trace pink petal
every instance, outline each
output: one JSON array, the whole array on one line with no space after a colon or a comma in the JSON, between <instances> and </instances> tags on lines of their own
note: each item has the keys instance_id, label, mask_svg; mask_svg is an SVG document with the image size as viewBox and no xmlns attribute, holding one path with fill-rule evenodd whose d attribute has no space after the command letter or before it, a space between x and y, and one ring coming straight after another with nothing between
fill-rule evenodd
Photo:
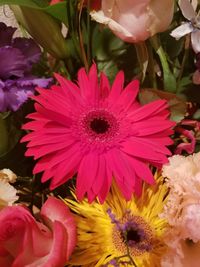
<instances>
[{"instance_id":1,"label":"pink petal","mask_svg":"<svg viewBox=\"0 0 200 267\"><path fill-rule=\"evenodd\" d=\"M135 157L144 159L152 161L161 161L165 160L166 156L161 153L155 151L152 147L152 145L147 144L149 143L142 142L136 138L131 138L130 141L125 142L127 143L123 143L123 148L122 146L121 150L130 155ZM143 147L143 149L140 148Z\"/></svg>"},{"instance_id":2,"label":"pink petal","mask_svg":"<svg viewBox=\"0 0 200 267\"><path fill-rule=\"evenodd\" d=\"M91 67L89 71L88 77L90 85L90 95L87 95L91 98L95 101L95 102L99 100L99 96L100 94L98 86L98 77L96 64L94 63Z\"/></svg>"},{"instance_id":3,"label":"pink petal","mask_svg":"<svg viewBox=\"0 0 200 267\"><path fill-rule=\"evenodd\" d=\"M65 266L65 264L67 260L66 254L67 248L67 233L65 228L61 222L55 221L53 227L53 240L51 250L50 250L48 255L44 256L43 258L39 258L37 262L36 260L30 267L40 267L59 266Z\"/></svg>"},{"instance_id":4,"label":"pink petal","mask_svg":"<svg viewBox=\"0 0 200 267\"><path fill-rule=\"evenodd\" d=\"M93 103L94 101L98 101L99 92L98 91L98 79L96 66L97 65L93 64L90 70L89 75L87 75L85 69L83 68L80 69L78 73L78 81L81 92L82 97L88 101Z\"/></svg>"},{"instance_id":5,"label":"pink petal","mask_svg":"<svg viewBox=\"0 0 200 267\"><path fill-rule=\"evenodd\" d=\"M111 186L113 176L112 173L111 169L110 169L108 164L106 164L106 170L105 179L103 179L103 184L99 193L98 196L100 203L103 204L103 202L104 202L109 191ZM108 161L108 159L105 155L105 159L107 163Z\"/></svg>"},{"instance_id":6,"label":"pink petal","mask_svg":"<svg viewBox=\"0 0 200 267\"><path fill-rule=\"evenodd\" d=\"M189 154L190 154L194 153L196 142L196 140L193 132L180 127L177 127L176 130L176 132L178 132L182 134L184 136L192 142L186 143L182 143L177 146L175 152L175 154L180 154L184 151L185 151Z\"/></svg>"},{"instance_id":7,"label":"pink petal","mask_svg":"<svg viewBox=\"0 0 200 267\"><path fill-rule=\"evenodd\" d=\"M104 180L107 179L106 174L106 163L104 155L99 155L99 162L97 174L92 186L92 190L95 195L96 196L97 196L101 189L104 183Z\"/></svg>"},{"instance_id":8,"label":"pink petal","mask_svg":"<svg viewBox=\"0 0 200 267\"><path fill-rule=\"evenodd\" d=\"M46 108L57 112L62 114L64 113L68 114L70 110L71 105L75 104L74 103L74 102L71 103L69 98L67 97L63 97L63 93L56 93L52 90L46 90L42 95L36 96L32 96L31 98L35 100L40 104Z\"/></svg>"},{"instance_id":9,"label":"pink petal","mask_svg":"<svg viewBox=\"0 0 200 267\"><path fill-rule=\"evenodd\" d=\"M138 178L137 180L136 178L134 189L134 193L138 196L136 197L140 197L142 194L142 180Z\"/></svg>"},{"instance_id":10,"label":"pink petal","mask_svg":"<svg viewBox=\"0 0 200 267\"><path fill-rule=\"evenodd\" d=\"M32 121L30 122L29 122L24 125L23 125L22 129L27 130L33 130L41 128L41 121Z\"/></svg>"},{"instance_id":11,"label":"pink petal","mask_svg":"<svg viewBox=\"0 0 200 267\"><path fill-rule=\"evenodd\" d=\"M132 191L135 181L134 177L134 173L131 173L129 167L126 162L123 158L122 154L117 150L111 150L113 151L109 153L109 167L110 167L112 171L116 181L120 189L124 196L127 200L130 199L131 195L132 195ZM120 161L120 165L119 163Z\"/></svg>"},{"instance_id":12,"label":"pink petal","mask_svg":"<svg viewBox=\"0 0 200 267\"><path fill-rule=\"evenodd\" d=\"M158 100L151 102L143 106L142 106L136 110L130 113L129 116L131 116L135 122L141 120L145 119L146 118L154 116L158 114L162 111L168 107L167 101L163 100Z\"/></svg>"},{"instance_id":13,"label":"pink petal","mask_svg":"<svg viewBox=\"0 0 200 267\"><path fill-rule=\"evenodd\" d=\"M67 137L68 139L68 134L59 135L59 134L55 136L53 135L41 135L41 138L40 139L36 138L31 140L27 145L27 147L30 147L40 145L55 144L57 143L66 141Z\"/></svg>"},{"instance_id":14,"label":"pink petal","mask_svg":"<svg viewBox=\"0 0 200 267\"><path fill-rule=\"evenodd\" d=\"M55 189L55 188L64 183L73 177L77 172L78 168L80 164L81 158L82 158L78 152L76 152L69 158L62 161L58 166L57 171L54 176L54 177L51 182L50 187L51 190Z\"/></svg>"},{"instance_id":15,"label":"pink petal","mask_svg":"<svg viewBox=\"0 0 200 267\"><path fill-rule=\"evenodd\" d=\"M63 89L64 97L65 95L67 100L69 97L69 99L72 104L73 102L75 107L78 103L78 107L79 106L83 104L83 99L82 99L80 94L80 90L77 85L69 80L66 79L58 74L54 74L54 75L60 84L62 89Z\"/></svg>"},{"instance_id":16,"label":"pink petal","mask_svg":"<svg viewBox=\"0 0 200 267\"><path fill-rule=\"evenodd\" d=\"M139 81L137 80L135 80L128 84L128 85L123 91L120 96L118 100L115 104L114 102L114 109L118 110L122 109L124 111L128 110L129 108L135 100L136 96L138 95L139 87Z\"/></svg>"},{"instance_id":17,"label":"pink petal","mask_svg":"<svg viewBox=\"0 0 200 267\"><path fill-rule=\"evenodd\" d=\"M57 221L62 223L65 227L67 231L67 239L68 244L66 252L67 252L67 259L68 259L75 247L76 243L76 234L77 236L76 230L76 226L74 218L68 207L60 200L54 197L49 197L42 207L41 211L41 215L46 223L48 223L48 219L50 219L52 223L53 222ZM53 226L51 222L50 226L53 231Z\"/></svg>"},{"instance_id":18,"label":"pink petal","mask_svg":"<svg viewBox=\"0 0 200 267\"><path fill-rule=\"evenodd\" d=\"M102 72L100 78L100 97L103 101L104 100L109 96L110 90L110 84L108 79L106 75Z\"/></svg>"},{"instance_id":19,"label":"pink petal","mask_svg":"<svg viewBox=\"0 0 200 267\"><path fill-rule=\"evenodd\" d=\"M131 159L133 166L134 164L134 167L136 174L139 178L143 180L149 184L151 184L151 185L155 183L154 177L147 164L143 162L140 160L138 160L134 158Z\"/></svg>"},{"instance_id":20,"label":"pink petal","mask_svg":"<svg viewBox=\"0 0 200 267\"><path fill-rule=\"evenodd\" d=\"M108 103L109 101L112 105L116 100L117 99L118 99L120 95L123 88L124 82L124 75L123 71L119 71L121 72L117 72L119 73L117 74L112 86L111 91L108 97Z\"/></svg>"},{"instance_id":21,"label":"pink petal","mask_svg":"<svg viewBox=\"0 0 200 267\"><path fill-rule=\"evenodd\" d=\"M138 122L137 121L134 125L133 123L133 128L134 130L134 126L137 130L137 136L146 136L151 135L155 133L161 132L167 130L172 127L175 126L176 123L168 120L162 121L158 119L149 119L149 120ZM159 120L159 124L158 122Z\"/></svg>"},{"instance_id":22,"label":"pink petal","mask_svg":"<svg viewBox=\"0 0 200 267\"><path fill-rule=\"evenodd\" d=\"M65 164L66 169L68 169L67 167L71 161L72 162L75 157L77 160L82 157L81 156L79 152L79 146L75 145L73 145L67 149L61 150L55 155L54 153L52 154L46 155L38 161L34 170L37 172L40 172L48 168L51 168L58 164L60 164L64 162Z\"/></svg>"},{"instance_id":23,"label":"pink petal","mask_svg":"<svg viewBox=\"0 0 200 267\"><path fill-rule=\"evenodd\" d=\"M46 118L50 120L55 121L58 123L67 127L71 126L72 120L68 117L65 115L63 115L54 111L48 110L47 108L43 108L43 107L37 104L35 106L38 113L42 115Z\"/></svg>"},{"instance_id":24,"label":"pink petal","mask_svg":"<svg viewBox=\"0 0 200 267\"><path fill-rule=\"evenodd\" d=\"M76 184L76 193L78 200L82 200L84 196L88 189L90 189L94 181L97 174L99 162L98 154L94 153L91 152L85 156L82 160L79 167L78 172L78 174Z\"/></svg>"},{"instance_id":25,"label":"pink petal","mask_svg":"<svg viewBox=\"0 0 200 267\"><path fill-rule=\"evenodd\" d=\"M49 154L53 152L55 153L60 150L66 148L66 149L74 143L74 140L66 140L57 144L51 144L43 146L38 145L38 146L33 147L29 148L25 154L27 156L34 156L34 159L37 159L45 155Z\"/></svg>"}]
</instances>

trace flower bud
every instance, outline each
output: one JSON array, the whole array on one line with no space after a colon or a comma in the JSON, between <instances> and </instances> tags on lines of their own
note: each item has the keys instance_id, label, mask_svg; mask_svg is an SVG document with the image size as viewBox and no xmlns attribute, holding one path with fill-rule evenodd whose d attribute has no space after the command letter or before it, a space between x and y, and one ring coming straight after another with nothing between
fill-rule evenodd
<instances>
[{"instance_id":1,"label":"flower bud","mask_svg":"<svg viewBox=\"0 0 200 267\"><path fill-rule=\"evenodd\" d=\"M128 42L135 43L143 41L150 37L159 32L165 31L168 27L171 22L173 16L174 6L174 0L139 0L102 0L101 6L101 10L97 11L92 11L91 14L92 18L98 22L107 25L117 36L123 40Z\"/></svg>"}]
</instances>

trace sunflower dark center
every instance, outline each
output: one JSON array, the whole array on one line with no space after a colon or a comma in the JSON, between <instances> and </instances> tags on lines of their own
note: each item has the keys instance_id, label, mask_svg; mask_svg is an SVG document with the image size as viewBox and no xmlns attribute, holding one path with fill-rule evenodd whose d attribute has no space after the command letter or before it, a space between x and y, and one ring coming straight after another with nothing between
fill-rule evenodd
<instances>
[{"instance_id":1,"label":"sunflower dark center","mask_svg":"<svg viewBox=\"0 0 200 267\"><path fill-rule=\"evenodd\" d=\"M126 239L127 237L127 242L132 241L136 242L134 243L139 243L141 240L141 236L139 232L137 231L139 230L131 229L127 231L127 235Z\"/></svg>"},{"instance_id":2,"label":"sunflower dark center","mask_svg":"<svg viewBox=\"0 0 200 267\"><path fill-rule=\"evenodd\" d=\"M90 126L93 131L98 134L103 134L107 132L110 126L108 122L106 122L108 121L102 118L95 118L90 122Z\"/></svg>"}]
</instances>

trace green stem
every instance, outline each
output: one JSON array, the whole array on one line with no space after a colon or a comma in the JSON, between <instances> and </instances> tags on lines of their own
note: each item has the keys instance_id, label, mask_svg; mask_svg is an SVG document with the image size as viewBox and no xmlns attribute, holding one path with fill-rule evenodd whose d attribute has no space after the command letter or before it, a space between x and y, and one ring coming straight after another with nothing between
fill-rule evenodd
<instances>
[{"instance_id":1,"label":"green stem","mask_svg":"<svg viewBox=\"0 0 200 267\"><path fill-rule=\"evenodd\" d=\"M81 0L80 5L80 9L78 19L79 22L78 27L79 37L80 47L82 58L86 71L88 72L89 68L89 65L87 59L86 53L85 51L83 39L81 25L81 17L83 8L84 0Z\"/></svg>"},{"instance_id":2,"label":"green stem","mask_svg":"<svg viewBox=\"0 0 200 267\"><path fill-rule=\"evenodd\" d=\"M163 72L163 76L164 90L175 93L176 91L176 80L169 67L168 61L164 50L159 40L155 34L150 40L153 47L159 57L162 67Z\"/></svg>"},{"instance_id":3,"label":"green stem","mask_svg":"<svg viewBox=\"0 0 200 267\"><path fill-rule=\"evenodd\" d=\"M149 77L152 88L158 88L157 85L156 75L155 70L155 66L154 62L153 51L151 46L149 42L148 41L147 50L148 48L149 61L147 71L148 69Z\"/></svg>"},{"instance_id":4,"label":"green stem","mask_svg":"<svg viewBox=\"0 0 200 267\"><path fill-rule=\"evenodd\" d=\"M137 56L137 60L138 60L141 72L142 73L141 82L143 82L145 78L147 68L148 64L148 52L145 42L141 42L141 43L134 44L136 51Z\"/></svg>"},{"instance_id":5,"label":"green stem","mask_svg":"<svg viewBox=\"0 0 200 267\"><path fill-rule=\"evenodd\" d=\"M91 29L90 24L90 0L88 0L87 3L87 59L89 66L91 63L91 50L90 33Z\"/></svg>"},{"instance_id":6,"label":"green stem","mask_svg":"<svg viewBox=\"0 0 200 267\"><path fill-rule=\"evenodd\" d=\"M130 260L134 267L138 267L137 266L135 262L131 256L130 253L129 248L127 243L127 254Z\"/></svg>"},{"instance_id":7,"label":"green stem","mask_svg":"<svg viewBox=\"0 0 200 267\"><path fill-rule=\"evenodd\" d=\"M0 114L0 156L1 156L7 152L8 150L8 144L9 144L7 127L5 119L4 119L2 114Z\"/></svg>"},{"instance_id":8,"label":"green stem","mask_svg":"<svg viewBox=\"0 0 200 267\"><path fill-rule=\"evenodd\" d=\"M180 83L184 70L186 61L188 57L189 53L190 37L188 36L187 35L185 41L185 45L184 49L185 48L183 57L180 70L179 73L177 81L177 92L179 89Z\"/></svg>"}]
</instances>

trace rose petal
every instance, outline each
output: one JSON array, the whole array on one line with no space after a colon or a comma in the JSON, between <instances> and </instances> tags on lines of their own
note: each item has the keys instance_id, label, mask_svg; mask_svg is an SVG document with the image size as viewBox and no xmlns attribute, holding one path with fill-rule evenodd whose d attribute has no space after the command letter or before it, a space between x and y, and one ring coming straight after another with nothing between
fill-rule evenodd
<instances>
[{"instance_id":1,"label":"rose petal","mask_svg":"<svg viewBox=\"0 0 200 267\"><path fill-rule=\"evenodd\" d=\"M49 197L48 199L43 206L41 210L41 215L43 219L47 225L52 228L53 226L53 222L57 221L62 223L66 229L67 230L68 238L67 257L68 259L71 254L76 244L76 228L75 221L72 214L70 213L69 209L64 202L53 197Z\"/></svg>"}]
</instances>

